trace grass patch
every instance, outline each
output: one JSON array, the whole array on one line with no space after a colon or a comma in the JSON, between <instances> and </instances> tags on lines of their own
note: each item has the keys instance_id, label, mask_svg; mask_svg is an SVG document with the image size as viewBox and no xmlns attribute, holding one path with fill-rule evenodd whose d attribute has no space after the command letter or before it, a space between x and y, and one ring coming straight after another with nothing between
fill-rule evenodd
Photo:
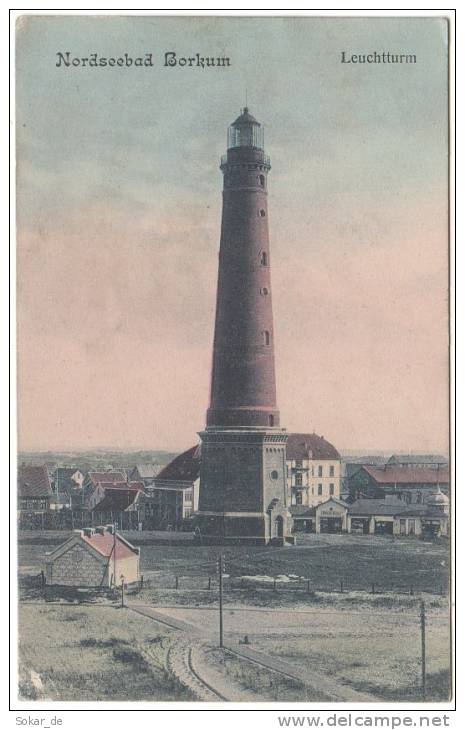
<instances>
[{"instance_id":1,"label":"grass patch","mask_svg":"<svg viewBox=\"0 0 465 730\"><path fill-rule=\"evenodd\" d=\"M20 605L19 616L20 645L19 652L21 685L18 690L24 698L37 699L35 691L28 680L31 669L38 673L44 687L43 695L53 700L68 701L98 701L102 700L145 701L191 701L192 695L168 675L164 667L171 636L169 630L140 615L106 606L94 605L74 607L65 605L47 604L38 611L36 606Z\"/></svg>"}]
</instances>

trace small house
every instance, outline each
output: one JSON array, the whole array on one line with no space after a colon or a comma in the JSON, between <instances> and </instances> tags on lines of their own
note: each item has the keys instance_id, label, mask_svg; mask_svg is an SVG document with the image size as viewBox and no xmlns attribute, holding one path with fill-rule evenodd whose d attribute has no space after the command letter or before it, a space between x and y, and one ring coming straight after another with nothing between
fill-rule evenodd
<instances>
[{"instance_id":1,"label":"small house","mask_svg":"<svg viewBox=\"0 0 465 730\"><path fill-rule=\"evenodd\" d=\"M114 530L113 525L76 530L72 536L65 542L46 555L46 585L55 585L81 587L99 587L106 588L121 584L122 580L126 583L132 583L139 580L139 548L135 547Z\"/></svg>"}]
</instances>

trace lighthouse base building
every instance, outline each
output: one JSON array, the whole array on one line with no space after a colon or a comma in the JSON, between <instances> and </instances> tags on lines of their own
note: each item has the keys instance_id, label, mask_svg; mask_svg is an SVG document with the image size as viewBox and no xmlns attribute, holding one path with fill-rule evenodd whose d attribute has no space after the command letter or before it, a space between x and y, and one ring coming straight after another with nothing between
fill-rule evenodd
<instances>
[{"instance_id":1,"label":"lighthouse base building","mask_svg":"<svg viewBox=\"0 0 465 730\"><path fill-rule=\"evenodd\" d=\"M283 429L242 428L228 429L211 428L200 433L202 444L202 455L200 467L200 481L199 510L196 515L197 531L203 542L224 543L278 544L293 543L295 539L290 536L291 518L287 503L286 486L286 447L287 435Z\"/></svg>"}]
</instances>

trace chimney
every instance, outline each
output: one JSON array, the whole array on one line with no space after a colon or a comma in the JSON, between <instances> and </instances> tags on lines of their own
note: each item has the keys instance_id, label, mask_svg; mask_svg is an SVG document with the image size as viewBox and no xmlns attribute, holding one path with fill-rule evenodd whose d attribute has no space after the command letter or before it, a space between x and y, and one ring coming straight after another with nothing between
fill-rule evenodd
<instances>
[{"instance_id":1,"label":"chimney","mask_svg":"<svg viewBox=\"0 0 465 730\"><path fill-rule=\"evenodd\" d=\"M82 529L83 536L90 538L92 536L94 532L93 528L89 527L85 528Z\"/></svg>"},{"instance_id":2,"label":"chimney","mask_svg":"<svg viewBox=\"0 0 465 730\"><path fill-rule=\"evenodd\" d=\"M107 532L108 533L113 535L114 531L114 526L113 524L109 524L104 527L106 528L104 528Z\"/></svg>"},{"instance_id":3,"label":"chimney","mask_svg":"<svg viewBox=\"0 0 465 730\"><path fill-rule=\"evenodd\" d=\"M105 527L103 526L99 526L95 528L95 534L98 534L103 536L105 532Z\"/></svg>"}]
</instances>

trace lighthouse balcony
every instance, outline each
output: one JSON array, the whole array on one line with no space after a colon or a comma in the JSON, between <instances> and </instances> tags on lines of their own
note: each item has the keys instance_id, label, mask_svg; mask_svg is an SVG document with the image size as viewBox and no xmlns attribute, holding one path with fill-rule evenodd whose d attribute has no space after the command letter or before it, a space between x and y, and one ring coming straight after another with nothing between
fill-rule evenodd
<instances>
[{"instance_id":1,"label":"lighthouse balcony","mask_svg":"<svg viewBox=\"0 0 465 730\"><path fill-rule=\"evenodd\" d=\"M227 153L221 156L220 170L229 164L237 165L244 164L250 164L261 165L269 169L271 168L270 161L270 157L258 148L250 147L239 147L235 148L230 148Z\"/></svg>"}]
</instances>

